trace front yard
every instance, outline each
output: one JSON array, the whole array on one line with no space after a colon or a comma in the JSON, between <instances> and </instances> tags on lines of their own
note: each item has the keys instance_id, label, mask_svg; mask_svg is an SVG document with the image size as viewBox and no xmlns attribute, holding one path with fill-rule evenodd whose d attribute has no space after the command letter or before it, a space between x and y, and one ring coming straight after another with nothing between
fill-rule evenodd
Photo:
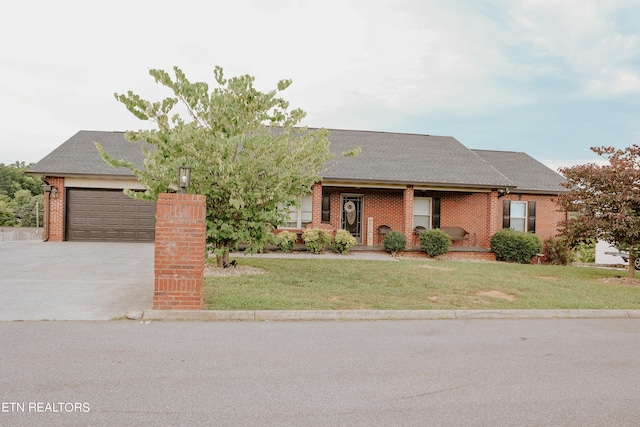
<instances>
[{"instance_id":1,"label":"front yard","mask_svg":"<svg viewBox=\"0 0 640 427\"><path fill-rule=\"evenodd\" d=\"M425 259L419 260L381 261L338 259L284 259L240 257L233 275L205 277L205 308L212 310L349 310L372 309L382 310L447 309L640 309L640 279L626 280L626 271L572 266L525 265L488 262L462 262Z\"/></svg>"}]
</instances>

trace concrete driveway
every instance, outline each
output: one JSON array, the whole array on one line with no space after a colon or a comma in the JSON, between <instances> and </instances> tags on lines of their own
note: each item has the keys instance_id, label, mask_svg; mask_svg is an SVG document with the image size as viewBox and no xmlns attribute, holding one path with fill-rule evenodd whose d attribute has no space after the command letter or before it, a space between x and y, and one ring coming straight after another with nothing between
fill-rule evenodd
<instances>
[{"instance_id":1,"label":"concrete driveway","mask_svg":"<svg viewBox=\"0 0 640 427\"><path fill-rule=\"evenodd\" d=\"M92 243L70 242L13 241L0 243L0 321L23 320L107 320L122 316L128 311L151 308L154 289L154 274L153 267L154 245L150 243Z\"/></svg>"}]
</instances>

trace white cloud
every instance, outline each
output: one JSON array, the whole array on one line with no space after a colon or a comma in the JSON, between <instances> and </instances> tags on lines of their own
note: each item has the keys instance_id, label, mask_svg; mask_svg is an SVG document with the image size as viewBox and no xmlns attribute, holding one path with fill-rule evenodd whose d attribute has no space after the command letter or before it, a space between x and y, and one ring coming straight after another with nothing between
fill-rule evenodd
<instances>
[{"instance_id":1,"label":"white cloud","mask_svg":"<svg viewBox=\"0 0 640 427\"><path fill-rule=\"evenodd\" d=\"M147 74L149 68L181 67L190 79L213 82L213 66L222 65L229 76L248 73L255 76L258 89L271 90L281 78L292 78L294 83L282 96L308 112L307 124L317 126L405 131L406 116L416 120L436 114L449 117L449 124L469 118L486 121L481 128L491 133L492 118L507 111L549 100L556 90L539 82L562 85L563 95L576 99L620 96L640 92L640 38L636 23L640 18L637 0L493 1L402 0L390 1L237 0L228 2L124 0L95 4L71 0L47 1L9 2L0 35L6 42L0 55L0 109L4 119L0 126L0 138L6 135L36 142L49 132L56 147L61 129L72 129L67 137L79 129L120 130L141 126L113 97L113 92L132 90L154 100L166 95ZM456 136L457 128L446 132ZM563 115L551 118L561 122ZM523 123L508 123L515 128Z\"/></svg>"},{"instance_id":2,"label":"white cloud","mask_svg":"<svg viewBox=\"0 0 640 427\"><path fill-rule=\"evenodd\" d=\"M585 95L606 96L640 92L640 71L637 65L640 60L640 38L636 31L629 31L622 21L640 19L640 3L629 1L567 0L560 2L553 0L530 0L511 4L512 30L528 48L536 60L541 61L545 64L538 72L560 75L575 76ZM549 59L556 59L555 66ZM529 70L535 74L535 69Z\"/></svg>"}]
</instances>

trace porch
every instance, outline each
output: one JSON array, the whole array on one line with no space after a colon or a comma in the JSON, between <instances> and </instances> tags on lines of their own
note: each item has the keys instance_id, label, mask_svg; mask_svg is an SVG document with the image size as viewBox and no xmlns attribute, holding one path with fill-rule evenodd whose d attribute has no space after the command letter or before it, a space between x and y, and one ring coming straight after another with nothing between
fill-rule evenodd
<instances>
[{"instance_id":1,"label":"porch","mask_svg":"<svg viewBox=\"0 0 640 427\"><path fill-rule=\"evenodd\" d=\"M382 250L382 244L385 234L390 231L397 231L407 236L407 245L412 248L419 245L419 236L422 231L430 229L440 229L449 234L452 240L452 252L460 251L473 253L488 249L490 236L498 231L498 198L497 191L457 191L417 189L412 186L354 188L319 183L313 186L313 191L298 213L292 215L292 220L287 226L301 232L306 228L321 228L331 232L340 229L346 229L358 240L357 250ZM293 219L299 219L294 225ZM458 230L464 234L457 235Z\"/></svg>"}]
</instances>

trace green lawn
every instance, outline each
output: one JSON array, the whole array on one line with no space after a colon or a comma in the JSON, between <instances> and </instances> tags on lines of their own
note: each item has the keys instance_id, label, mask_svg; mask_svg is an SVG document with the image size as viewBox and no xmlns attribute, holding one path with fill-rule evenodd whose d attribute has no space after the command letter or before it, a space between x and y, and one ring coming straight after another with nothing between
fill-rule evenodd
<instances>
[{"instance_id":1,"label":"green lawn","mask_svg":"<svg viewBox=\"0 0 640 427\"><path fill-rule=\"evenodd\" d=\"M424 260L379 261L328 259L275 259L243 257L237 260L240 266L252 266L267 270L266 274L244 275L236 277L205 277L205 308L213 310L279 310L440 309L640 309L640 286L607 283L606 279L627 275L624 271L580 267Z\"/></svg>"}]
</instances>

